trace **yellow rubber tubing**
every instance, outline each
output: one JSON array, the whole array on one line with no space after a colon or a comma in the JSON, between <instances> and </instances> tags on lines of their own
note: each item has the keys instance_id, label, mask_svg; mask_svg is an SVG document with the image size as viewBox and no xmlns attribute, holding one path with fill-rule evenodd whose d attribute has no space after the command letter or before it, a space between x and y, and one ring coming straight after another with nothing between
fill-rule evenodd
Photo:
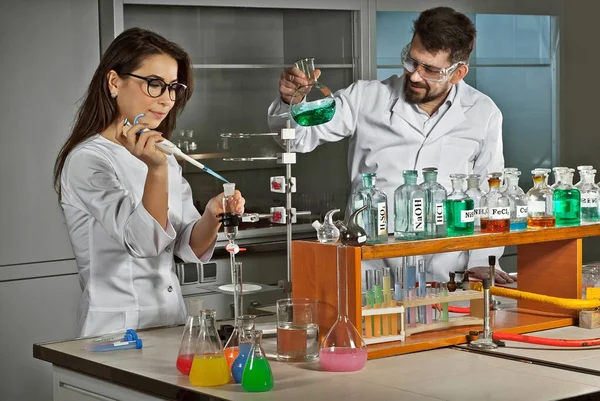
<instances>
[{"instance_id":1,"label":"yellow rubber tubing","mask_svg":"<svg viewBox=\"0 0 600 401\"><path fill-rule=\"evenodd\" d=\"M588 299L584 300L580 299L572 299L555 297L543 295L506 288L492 286L490 289L490 294L498 296L520 300L528 300L557 306L562 308L578 310L587 309L594 309L600 307L600 299ZM471 289L475 290L482 291L483 287L481 283L470 283Z\"/></svg>"}]
</instances>

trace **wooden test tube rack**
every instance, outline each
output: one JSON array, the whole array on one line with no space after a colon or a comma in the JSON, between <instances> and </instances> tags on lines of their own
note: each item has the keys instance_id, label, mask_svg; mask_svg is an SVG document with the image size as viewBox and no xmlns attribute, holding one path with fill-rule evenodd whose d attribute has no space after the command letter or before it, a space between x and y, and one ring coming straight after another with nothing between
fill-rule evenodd
<instances>
[{"instance_id":1,"label":"wooden test tube rack","mask_svg":"<svg viewBox=\"0 0 600 401\"><path fill-rule=\"evenodd\" d=\"M363 315L361 287L361 261L477 249L502 246L517 246L518 289L545 295L568 298L581 298L582 238L600 235L600 223L586 226L555 228L506 233L484 234L413 241L398 241L390 237L387 244L345 248L347 265L348 283L347 293L349 318L359 331L363 332L362 321ZM337 245L323 244L313 241L292 241L292 296L313 298L320 301L319 318L320 334L324 335L334 323L337 316L337 278L336 274ZM576 324L577 312L549 305L544 305L520 299L517 307L491 312L492 330L515 333L524 333L572 325ZM482 330L481 324L446 328L441 330L407 334L403 340L369 343L369 358L377 358L466 343L469 330Z\"/></svg>"}]
</instances>

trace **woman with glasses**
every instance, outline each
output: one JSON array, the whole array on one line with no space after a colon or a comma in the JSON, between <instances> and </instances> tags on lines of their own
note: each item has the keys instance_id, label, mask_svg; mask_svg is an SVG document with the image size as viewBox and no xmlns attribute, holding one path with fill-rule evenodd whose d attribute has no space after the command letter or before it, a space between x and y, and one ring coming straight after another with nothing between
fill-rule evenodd
<instances>
[{"instance_id":1,"label":"woman with glasses","mask_svg":"<svg viewBox=\"0 0 600 401\"><path fill-rule=\"evenodd\" d=\"M335 93L336 113L328 123L310 127L296 126L296 138L291 142L295 152L310 152L322 143L339 141L349 137L348 165L353 190L361 186L361 173L376 173L378 185L392 201L394 192L402 183L402 170L421 170L426 167L438 167L438 181L449 191L451 187L450 173L480 174L482 187L488 187L484 181L489 173L504 169L502 137L502 114L492 99L462 81L469 71L469 59L475 43L476 31L472 21L465 15L447 7L438 7L423 11L414 23L412 41L400 53L404 74L394 75L383 81L359 81ZM498 261L504 248L494 248L467 252L452 252L427 256L428 280L448 281L450 272L484 266L474 270L487 275L488 255L495 255ZM271 130L275 132L284 127L288 118L289 104L303 101L300 97L291 98L296 89L309 83L306 77L298 68L290 68L282 73L279 85L280 96L268 108L268 119ZM383 267L377 263L385 263L389 266L400 265L399 261L364 262L364 268ZM394 208L391 203L388 207L388 231L393 233ZM497 283L512 282L510 277L497 267Z\"/></svg>"},{"instance_id":2,"label":"woman with glasses","mask_svg":"<svg viewBox=\"0 0 600 401\"><path fill-rule=\"evenodd\" d=\"M220 225L217 215L222 212L223 193L209 200L202 217L193 205L191 189L181 173L181 168L173 156L167 156L153 145L173 133L177 115L191 97L193 86L190 57L181 47L150 31L133 28L125 31L114 40L103 55L82 102L72 131L56 159L54 181L64 213L79 272L82 294L78 317L79 335L84 336L96 335L127 329L177 324L185 322L186 312L178 281L173 271L174 254L186 262L207 262L211 257ZM237 190L232 205L239 213L243 213L245 200ZM133 124L135 117L144 114L137 124Z\"/></svg>"}]
</instances>

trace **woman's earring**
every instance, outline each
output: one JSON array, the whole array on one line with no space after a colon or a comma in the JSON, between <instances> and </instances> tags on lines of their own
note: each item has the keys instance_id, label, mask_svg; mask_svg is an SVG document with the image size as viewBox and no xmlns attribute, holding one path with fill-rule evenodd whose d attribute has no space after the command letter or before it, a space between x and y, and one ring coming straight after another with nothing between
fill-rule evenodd
<instances>
[{"instance_id":1,"label":"woman's earring","mask_svg":"<svg viewBox=\"0 0 600 401\"><path fill-rule=\"evenodd\" d=\"M112 92L111 95L112 98L115 99L116 99L117 95L116 93Z\"/></svg>"}]
</instances>

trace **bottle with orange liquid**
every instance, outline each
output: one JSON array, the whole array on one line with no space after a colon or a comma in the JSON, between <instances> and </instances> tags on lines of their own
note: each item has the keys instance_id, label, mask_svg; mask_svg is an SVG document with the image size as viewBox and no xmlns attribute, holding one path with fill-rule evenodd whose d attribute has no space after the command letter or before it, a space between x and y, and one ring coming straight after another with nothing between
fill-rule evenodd
<instances>
[{"instance_id":1,"label":"bottle with orange liquid","mask_svg":"<svg viewBox=\"0 0 600 401\"><path fill-rule=\"evenodd\" d=\"M195 351L197 339L200 331L200 317L202 306L202 299L190 301L189 306L187 321L183 332L177 359L176 362L176 367L181 374L188 375L190 374Z\"/></svg>"},{"instance_id":2,"label":"bottle with orange liquid","mask_svg":"<svg viewBox=\"0 0 600 401\"><path fill-rule=\"evenodd\" d=\"M255 329L255 315L242 315L237 318L235 325L234 330L228 340L224 348L224 354L230 369L232 368L232 364L239 354L240 334L241 336L245 332L247 333Z\"/></svg>"},{"instance_id":3,"label":"bottle with orange liquid","mask_svg":"<svg viewBox=\"0 0 600 401\"><path fill-rule=\"evenodd\" d=\"M201 324L194 357L189 377L190 383L196 386L219 386L229 383L231 376L223 351L221 342L217 333L215 326L216 310L202 310L201 315Z\"/></svg>"},{"instance_id":4,"label":"bottle with orange liquid","mask_svg":"<svg viewBox=\"0 0 600 401\"><path fill-rule=\"evenodd\" d=\"M527 192L528 218L528 228L543 228L554 227L556 223L553 213L553 190L547 185L548 169L535 169L531 172L533 177L534 187Z\"/></svg>"},{"instance_id":5,"label":"bottle with orange liquid","mask_svg":"<svg viewBox=\"0 0 600 401\"><path fill-rule=\"evenodd\" d=\"M500 179L503 173L492 173L488 175L489 192L481 199L480 207L484 209L484 213L481 217L481 233L487 233L510 232L510 201L508 197L503 195L500 191Z\"/></svg>"}]
</instances>

